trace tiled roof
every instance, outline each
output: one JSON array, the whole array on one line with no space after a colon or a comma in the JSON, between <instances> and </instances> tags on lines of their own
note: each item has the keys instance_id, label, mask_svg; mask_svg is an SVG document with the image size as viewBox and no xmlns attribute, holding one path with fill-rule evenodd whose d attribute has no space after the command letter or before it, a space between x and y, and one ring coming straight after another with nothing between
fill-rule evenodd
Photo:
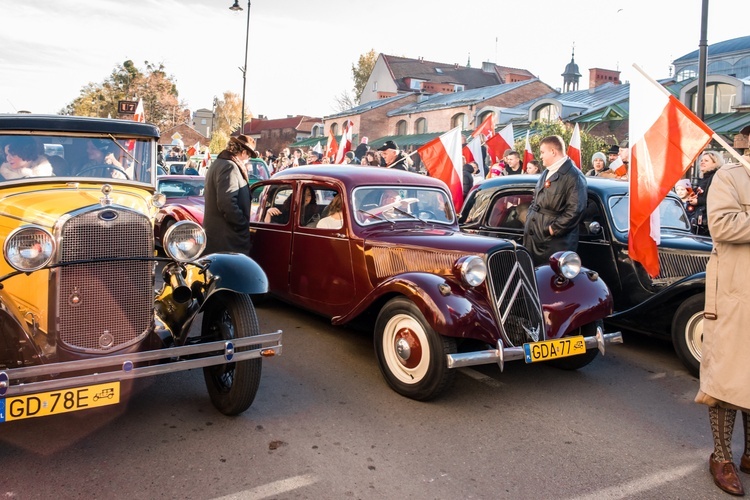
<instances>
[{"instance_id":1,"label":"tiled roof","mask_svg":"<svg viewBox=\"0 0 750 500\"><path fill-rule=\"evenodd\" d=\"M299 131L310 131L313 124L322 122L322 118L309 117L307 116L298 115L279 119L261 119L255 118L245 124L244 131L245 134L259 134L262 130L285 129L287 128Z\"/></svg>"},{"instance_id":2,"label":"tiled roof","mask_svg":"<svg viewBox=\"0 0 750 500\"><path fill-rule=\"evenodd\" d=\"M402 99L403 99L413 94L409 93L410 94L401 94L391 97L367 102L346 110L326 116L325 119L330 119L353 115L357 115L362 113Z\"/></svg>"},{"instance_id":3,"label":"tiled roof","mask_svg":"<svg viewBox=\"0 0 750 500\"><path fill-rule=\"evenodd\" d=\"M707 57L709 57L741 51L750 51L750 36L745 36L723 41L709 45L707 49ZM699 50L695 50L678 58L673 61L674 64L699 59Z\"/></svg>"}]
</instances>

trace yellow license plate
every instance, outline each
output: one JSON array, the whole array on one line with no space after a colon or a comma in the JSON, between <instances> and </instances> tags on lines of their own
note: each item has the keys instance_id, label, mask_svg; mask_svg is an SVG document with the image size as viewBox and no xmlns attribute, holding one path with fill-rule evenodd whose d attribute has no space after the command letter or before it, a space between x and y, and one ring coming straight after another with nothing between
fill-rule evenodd
<instances>
[{"instance_id":1,"label":"yellow license plate","mask_svg":"<svg viewBox=\"0 0 750 500\"><path fill-rule=\"evenodd\" d=\"M585 340L583 336L575 336L524 344L525 359L526 363L538 362L581 354L586 352Z\"/></svg>"},{"instance_id":2,"label":"yellow license plate","mask_svg":"<svg viewBox=\"0 0 750 500\"><path fill-rule=\"evenodd\" d=\"M120 402L120 381L88 386L6 398L0 400L0 422L5 422L29 418L40 417L82 410L116 404Z\"/></svg>"}]
</instances>

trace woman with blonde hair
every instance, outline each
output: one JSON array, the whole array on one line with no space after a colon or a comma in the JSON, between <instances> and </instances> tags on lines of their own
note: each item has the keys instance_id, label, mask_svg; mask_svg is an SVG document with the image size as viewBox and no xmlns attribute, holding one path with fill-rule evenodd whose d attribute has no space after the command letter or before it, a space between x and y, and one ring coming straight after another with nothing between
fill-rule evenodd
<instances>
[{"instance_id":1,"label":"woman with blonde hair","mask_svg":"<svg viewBox=\"0 0 750 500\"><path fill-rule=\"evenodd\" d=\"M699 164L701 176L697 183L694 196L692 196L689 202L695 209L696 219L698 234L710 235L708 224L707 197L715 173L724 163L722 155L716 151L704 151L700 158Z\"/></svg>"}]
</instances>

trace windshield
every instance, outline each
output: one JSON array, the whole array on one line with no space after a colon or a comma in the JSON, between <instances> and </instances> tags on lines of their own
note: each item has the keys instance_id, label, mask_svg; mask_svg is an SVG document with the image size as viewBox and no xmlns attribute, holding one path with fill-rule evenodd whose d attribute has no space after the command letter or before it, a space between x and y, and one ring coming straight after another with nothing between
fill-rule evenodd
<instances>
[{"instance_id":1,"label":"windshield","mask_svg":"<svg viewBox=\"0 0 750 500\"><path fill-rule=\"evenodd\" d=\"M659 204L660 222L661 229L680 230L690 231L690 224L687 215L680 200L668 196ZM629 225L628 216L629 196L615 196L608 199L614 225L617 230L621 232L628 232Z\"/></svg>"},{"instance_id":2,"label":"windshield","mask_svg":"<svg viewBox=\"0 0 750 500\"><path fill-rule=\"evenodd\" d=\"M203 196L204 192L205 178L196 176L194 178L184 179L159 178L158 181L157 191L165 195L167 199L176 198L181 198L191 196Z\"/></svg>"},{"instance_id":3,"label":"windshield","mask_svg":"<svg viewBox=\"0 0 750 500\"><path fill-rule=\"evenodd\" d=\"M93 178L112 181L114 179L152 183L152 157L154 145L153 140L148 140L110 135L68 136L17 135L0 135L0 182L21 179L59 177L70 177Z\"/></svg>"},{"instance_id":4,"label":"windshield","mask_svg":"<svg viewBox=\"0 0 750 500\"><path fill-rule=\"evenodd\" d=\"M353 193L353 207L357 224L365 226L379 223L409 220L420 220L424 222L435 222L445 224L452 224L455 219L454 209L446 192L438 189L423 187L386 186L378 187L363 187L356 189Z\"/></svg>"}]
</instances>

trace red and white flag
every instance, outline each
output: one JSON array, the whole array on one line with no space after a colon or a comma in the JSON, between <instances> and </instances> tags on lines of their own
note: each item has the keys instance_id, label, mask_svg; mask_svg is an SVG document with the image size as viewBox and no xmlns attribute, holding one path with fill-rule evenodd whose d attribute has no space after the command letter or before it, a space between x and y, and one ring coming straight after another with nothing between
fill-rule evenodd
<instances>
[{"instance_id":1,"label":"red and white flag","mask_svg":"<svg viewBox=\"0 0 750 500\"><path fill-rule=\"evenodd\" d=\"M526 167L530 161L532 161L535 159L530 144L529 136L531 131L527 130L525 141L525 147L523 159L523 169L525 173Z\"/></svg>"},{"instance_id":2,"label":"red and white flag","mask_svg":"<svg viewBox=\"0 0 750 500\"><path fill-rule=\"evenodd\" d=\"M483 137L485 141L491 137L495 134L494 113L489 113L488 115L476 129L472 132L471 137Z\"/></svg>"},{"instance_id":3,"label":"red and white flag","mask_svg":"<svg viewBox=\"0 0 750 500\"><path fill-rule=\"evenodd\" d=\"M338 148L338 143L334 136L332 131L329 128L327 143L325 153L326 158L334 158L337 156Z\"/></svg>"},{"instance_id":4,"label":"red and white flag","mask_svg":"<svg viewBox=\"0 0 750 500\"><path fill-rule=\"evenodd\" d=\"M417 150L430 176L442 180L449 188L456 210L459 212L463 203L462 174L461 134L460 127L456 127L448 132L432 140Z\"/></svg>"},{"instance_id":5,"label":"red and white flag","mask_svg":"<svg viewBox=\"0 0 750 500\"><path fill-rule=\"evenodd\" d=\"M352 150L353 124L352 120L346 120L343 125L342 132L341 142L339 145L337 153L335 159L335 163L342 163L346 153Z\"/></svg>"},{"instance_id":6,"label":"red and white flag","mask_svg":"<svg viewBox=\"0 0 750 500\"><path fill-rule=\"evenodd\" d=\"M188 148L187 153L188 158L196 154L200 149L200 144L201 143L197 142L196 143Z\"/></svg>"},{"instance_id":7,"label":"red and white flag","mask_svg":"<svg viewBox=\"0 0 750 500\"><path fill-rule=\"evenodd\" d=\"M506 150L513 148L514 138L513 126L511 122L498 133L489 138L486 142L486 145L491 159L493 163L499 162L503 157Z\"/></svg>"},{"instance_id":8,"label":"red and white flag","mask_svg":"<svg viewBox=\"0 0 750 500\"><path fill-rule=\"evenodd\" d=\"M486 177L486 173L482 151L481 137L476 137L471 139L463 149L463 153L467 163L474 160L478 165L480 174L482 178Z\"/></svg>"},{"instance_id":9,"label":"red and white flag","mask_svg":"<svg viewBox=\"0 0 750 500\"><path fill-rule=\"evenodd\" d=\"M676 98L634 64L635 70L630 83L630 111L629 134L630 152L629 195L630 225L628 246L630 258L641 263L651 277L659 275L659 264L657 246L660 241L659 204L712 139L713 131Z\"/></svg>"},{"instance_id":10,"label":"red and white flag","mask_svg":"<svg viewBox=\"0 0 750 500\"><path fill-rule=\"evenodd\" d=\"M133 119L134 121L139 122L145 122L145 118L143 101L141 97L138 102Z\"/></svg>"},{"instance_id":11,"label":"red and white flag","mask_svg":"<svg viewBox=\"0 0 750 500\"><path fill-rule=\"evenodd\" d=\"M567 149L567 155L576 166L581 170L581 140L579 127L578 123L576 123L571 137L569 145Z\"/></svg>"}]
</instances>

